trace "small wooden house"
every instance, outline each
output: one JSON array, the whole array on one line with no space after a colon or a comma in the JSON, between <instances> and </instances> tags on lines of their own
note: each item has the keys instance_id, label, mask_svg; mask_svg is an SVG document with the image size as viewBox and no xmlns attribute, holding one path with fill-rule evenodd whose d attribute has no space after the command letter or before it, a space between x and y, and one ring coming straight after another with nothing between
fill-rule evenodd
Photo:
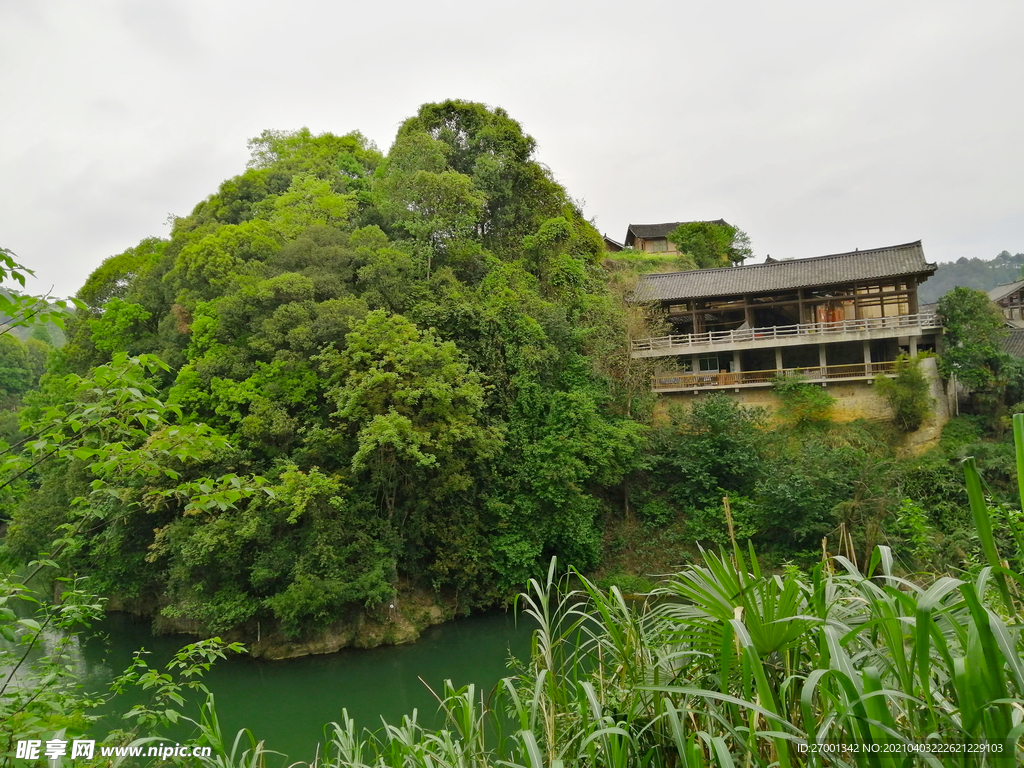
<instances>
[{"instance_id":1,"label":"small wooden house","mask_svg":"<svg viewBox=\"0 0 1024 768\"><path fill-rule=\"evenodd\" d=\"M988 292L989 298L999 307L1007 321L1017 321L1010 324L1017 325L1024 321L1024 279L1015 282L998 286Z\"/></svg>"},{"instance_id":2,"label":"small wooden house","mask_svg":"<svg viewBox=\"0 0 1024 768\"><path fill-rule=\"evenodd\" d=\"M674 244L668 240L668 235L681 224L694 222L671 222L658 224L630 224L628 228L624 243L625 247L645 252L669 255L678 255L679 252ZM729 226L722 218L708 223Z\"/></svg>"}]
</instances>

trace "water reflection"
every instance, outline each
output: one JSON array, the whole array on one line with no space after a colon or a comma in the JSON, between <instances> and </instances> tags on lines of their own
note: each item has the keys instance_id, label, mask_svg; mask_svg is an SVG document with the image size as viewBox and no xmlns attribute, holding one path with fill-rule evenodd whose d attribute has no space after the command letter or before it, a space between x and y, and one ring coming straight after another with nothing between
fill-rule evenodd
<instances>
[{"instance_id":1,"label":"water reflection","mask_svg":"<svg viewBox=\"0 0 1024 768\"><path fill-rule=\"evenodd\" d=\"M382 718L393 723L417 709L421 724L440 724L436 702L424 683L440 693L447 678L457 687L472 683L487 692L509 671L506 666L510 653L521 659L528 655L530 628L524 619L517 625L511 614L500 613L456 621L428 629L416 644L367 650L347 649L336 654L270 662L241 656L217 663L205 679L215 698L225 736L247 726L270 748L287 754L293 760L311 760L326 723L340 720L343 707L360 727L380 728ZM153 637L147 624L136 622L125 614L111 614L100 629L100 633L83 642L79 650L84 686L91 691L105 690L113 676L129 666L134 649L144 647L153 653L147 659L150 666L163 666L181 646L194 640L185 636ZM198 715L199 696L192 696L185 713ZM120 712L128 708L123 699L115 706ZM187 731L173 737L187 739Z\"/></svg>"}]
</instances>

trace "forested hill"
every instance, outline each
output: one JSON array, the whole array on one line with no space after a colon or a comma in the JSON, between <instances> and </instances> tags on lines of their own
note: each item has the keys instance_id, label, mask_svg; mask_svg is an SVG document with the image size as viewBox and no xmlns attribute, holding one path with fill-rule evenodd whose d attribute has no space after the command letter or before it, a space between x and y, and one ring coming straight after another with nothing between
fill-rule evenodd
<instances>
[{"instance_id":1,"label":"forested hill","mask_svg":"<svg viewBox=\"0 0 1024 768\"><path fill-rule=\"evenodd\" d=\"M935 274L920 286L920 303L935 303L943 295L958 285L988 291L998 285L1013 282L1021 278L1024 271L1024 252L1013 255L1004 250L991 260L964 257L952 263L940 263Z\"/></svg>"},{"instance_id":2,"label":"forested hill","mask_svg":"<svg viewBox=\"0 0 1024 768\"><path fill-rule=\"evenodd\" d=\"M535 142L502 110L459 101L426 105L404 123L386 156L360 135L267 132L253 141L250 166L174 223L169 239L150 238L101 264L78 294L88 307L69 324L68 340L25 417L33 430L57 408L74 428L75 398L94 401L86 411L124 415L112 432L87 434L77 456L44 464L14 512L7 544L25 558L47 549L55 527L68 520L71 499L90 498L91 535L73 555L100 591L163 606L163 611L217 632L268 616L292 635L331 622L345 607L380 604L404 581L456 594L460 610L490 603L519 587L553 553L585 569L596 564L601 550L600 500L637 461L643 427L625 416L629 392L607 373L627 357L621 304L607 292L599 262L603 239L534 154ZM171 402L185 424L203 423L218 440L156 452L154 442L179 434L171 429L147 436L169 414L153 404L148 432L130 426L125 403L151 386L155 403ZM102 441L148 451L146 468L89 464ZM111 394L114 383L131 384L123 356L153 355L167 365L124 394ZM237 486L211 501L209 478L228 477ZM98 474L110 493L104 503L88 490Z\"/></svg>"},{"instance_id":3,"label":"forested hill","mask_svg":"<svg viewBox=\"0 0 1024 768\"><path fill-rule=\"evenodd\" d=\"M360 135L266 132L253 141L250 166L174 222L169 238L150 238L106 260L85 282L62 349L50 353L39 389L26 395L20 430L0 427L7 444L0 523L10 523L1 556L52 560L122 606L161 616L191 631L306 639L365 611L387 628L414 614L437 617L424 595L460 613L506 601L555 557L586 572L605 567L607 578L664 572L693 556L695 545L728 542L721 498L730 496L734 531L783 558L818 557L822 539L846 527L869 552L880 534L909 546L936 539L922 517L910 528L902 506L907 498L936 504L949 542L968 540L958 466L941 459L914 466L895 461L893 427L882 424L835 425L829 418L832 397L819 387L790 382L775 422L722 396L702 398L689 410L657 409L650 388L651 362L629 359L628 338L663 334L662 321L620 300L649 262L630 251L608 258L600 235L535 155L535 141L501 109L453 101L425 105L403 124L386 155ZM730 262L740 231L707 232L711 265ZM934 556L960 562L944 549Z\"/></svg>"}]
</instances>

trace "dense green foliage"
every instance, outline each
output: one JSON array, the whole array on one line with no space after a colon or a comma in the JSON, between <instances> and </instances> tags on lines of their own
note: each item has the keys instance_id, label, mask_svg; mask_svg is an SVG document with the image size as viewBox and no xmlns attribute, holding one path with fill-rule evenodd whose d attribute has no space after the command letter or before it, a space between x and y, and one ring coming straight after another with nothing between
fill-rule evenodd
<instances>
[{"instance_id":1,"label":"dense green foliage","mask_svg":"<svg viewBox=\"0 0 1024 768\"><path fill-rule=\"evenodd\" d=\"M452 729L433 734L411 721L370 736L344 721L321 758L342 765L722 765L801 765L800 744L1000 744L1008 757L1020 749L1022 696L1019 583L1024 562L1024 526L1017 483L1024 474L1024 414L1017 417L1015 445L988 432L992 419L968 416L949 422L939 449L914 459L899 458L895 433L883 424L833 424L825 389L785 378L774 389L783 406L775 419L719 395L696 399L689 409L653 409L643 365L630 359L627 342L649 319L618 302L629 272L602 273L600 237L533 155L534 144L504 112L458 101L426 106L405 124L386 158L360 137L266 132L252 142L252 166L175 223L169 240L150 239L105 262L85 284L66 348L52 355L38 392L28 350L0 334L0 387L11 405L24 398L21 440L3 452L6 571L0 589L0 659L10 672L0 687L0 735L9 754L14 739L61 729L82 733L90 704L68 687L65 651L77 627L100 614L103 593L216 633L272 625L291 638L325 627L352 610L374 609L410 583L451 597L461 611L495 603L532 578L526 609L540 625L530 663L485 702L470 688L441 695ZM180 692L229 647L214 639L184 649L164 672L148 668L140 655L110 695L138 686L152 696L127 712L122 742L179 719ZM646 541L663 548L659 564L701 560L668 580L655 601L637 606L579 576L580 591L534 579L553 555L588 569L621 566ZM959 376L1009 391L1006 360L992 356L993 321L975 295L954 292L943 307ZM211 701L196 724L220 765L262 765L261 744L225 741ZM923 412L920 383L906 368L892 385L896 416L907 429ZM12 320L21 324L61 306L8 293ZM58 605L39 598L32 586L56 578ZM0 278L22 270L4 250ZM841 757L849 765L878 763L868 753ZM696 542L728 545L730 554L699 551ZM37 651L53 629L61 633L53 652ZM621 572L603 583L648 584ZM969 453L967 490L955 461ZM990 482L984 495L976 466Z\"/></svg>"},{"instance_id":2,"label":"dense green foliage","mask_svg":"<svg viewBox=\"0 0 1024 768\"><path fill-rule=\"evenodd\" d=\"M272 627L287 638L308 635L361 610L373 611L401 590L421 588L461 613L507 600L554 555L589 573L649 574L693 558L698 542L725 543L729 534L721 499L728 496L734 533L752 539L773 563L814 561L823 537L841 538L861 559L887 541L910 568L956 566L979 554L976 544L954 538L965 529L949 486L920 479L947 475L953 453L913 462L896 458L898 437L883 425L835 425L826 389L786 378L775 386L783 407L775 421L721 397L701 398L688 410L659 411L649 390L650 362L630 358L629 339L649 335L662 319L622 302L637 277L628 259L607 266L600 236L534 155L536 145L504 111L460 101L426 105L403 125L386 156L359 135L266 132L252 141L250 167L174 223L169 239L150 238L104 262L85 282L64 348L52 355L38 392L26 374L17 342L0 339L0 389L26 401L21 416L24 443L9 451L0 514L9 523L6 550L30 561L88 518L90 536L61 550L60 565L88 577L88 588L210 633L233 631L246 638ZM696 261L711 267L741 261L747 241L735 227L690 225L676 233ZM1005 447L979 456L999 488L1007 483ZM106 444L120 445L123 456L96 460ZM206 436L186 452L179 443ZM658 548L650 561L637 551Z\"/></svg>"},{"instance_id":3,"label":"dense green foliage","mask_svg":"<svg viewBox=\"0 0 1024 768\"><path fill-rule=\"evenodd\" d=\"M533 581L521 600L526 613L536 624L530 661L488 696L471 686L437 692L446 726L434 732L411 718L377 731L359 729L348 715L327 727L321 763L340 768L441 765L646 767L819 766L1014 766L1024 759L1024 670L1020 596L1009 591L1008 580L1022 581L1019 565L1004 566L1002 558L1018 564L1024 554L1024 537L1002 550L994 540L977 470L971 462L965 465L968 495L987 560L973 572L916 583L897 576L889 547L878 547L863 570L846 557L825 557L807 573L790 567L782 576L765 573L752 546L746 553L733 539L728 550L702 552L701 561L670 576L649 601L630 601L616 588L605 591L583 577L558 583L553 562L546 582ZM199 732L228 765L250 765L267 757L255 736L243 731L230 748L209 702ZM1024 416L1017 426L1024 447Z\"/></svg>"},{"instance_id":4,"label":"dense green foliage","mask_svg":"<svg viewBox=\"0 0 1024 768\"><path fill-rule=\"evenodd\" d=\"M319 762L340 768L452 765L524 767L584 765L605 768L699 768L745 766L970 766L1008 768L1024 760L1024 635L1021 631L1024 605L1010 584L1023 582L1024 534L1000 546L975 463L969 459L957 484L965 494L985 557L968 572L916 582L897 575L891 548L877 547L863 568L845 556L825 556L807 572L791 567L778 576L765 572L752 545L745 553L734 537L718 552L702 551L700 562L674 573L646 601L629 600L615 586L606 591L577 573L559 583L553 561L546 581L532 580L520 604L536 625L530 659L490 694L448 684L437 694L446 725L437 731L422 727L414 716L376 731L360 730L348 714L329 726ZM210 701L198 731L226 765L251 765L268 757L255 736L244 730L229 747ZM1017 464L1024 465L1024 414L1015 420Z\"/></svg>"},{"instance_id":5,"label":"dense green foliage","mask_svg":"<svg viewBox=\"0 0 1024 768\"><path fill-rule=\"evenodd\" d=\"M826 556L807 572L789 566L780 576L765 572L752 546L745 552L733 537L719 552L703 551L699 562L675 572L646 600L627 599L615 586L605 591L576 572L560 582L554 560L545 581L532 580L519 605L535 626L530 657L490 693L447 683L437 694L444 723L438 731L423 727L414 714L379 730L361 729L343 710L340 722L328 725L314 764L341 768L455 765L534 767L567 765L625 768L840 765L1012 766L1024 759L1024 677L1020 595L1009 584L1023 580L1024 528L1006 545L999 544L973 459L965 463L967 497L984 556L969 572L917 582L898 576L890 548L879 546L863 569L844 556ZM208 764L236 768L287 762L246 730L226 735L201 675L228 650L240 650L214 640L184 647L164 669L150 668L141 653L110 689L115 698L136 687L148 696L123 714L124 727L102 739L102 743L143 745L181 719L194 725L193 744L213 750ZM24 677L18 689L0 691L0 706L10 717L0 722L5 762L10 762L14 738L78 735L94 723L86 714L87 702L53 683L60 661L49 655L33 666L48 678ZM24 659L51 620L68 630L97 611L70 591L59 609L38 602L41 622L19 618L6 606L33 600L30 593L6 576L0 628L24 641L11 660ZM197 720L184 719L182 693L189 688L208 694ZM1015 423L1018 463L1024 464L1024 414Z\"/></svg>"},{"instance_id":6,"label":"dense green foliage","mask_svg":"<svg viewBox=\"0 0 1024 768\"><path fill-rule=\"evenodd\" d=\"M668 239L674 244L679 252L692 258L695 267L700 269L732 266L741 263L752 255L749 237L746 233L731 225L713 222L691 222L681 224L668 235Z\"/></svg>"},{"instance_id":7,"label":"dense green foliage","mask_svg":"<svg viewBox=\"0 0 1024 768\"><path fill-rule=\"evenodd\" d=\"M68 343L22 418L29 434L45 428L40 419L121 355L154 355L168 365L145 380L155 397L180 413L179 425L202 424L224 439L223 447L168 469L188 479L229 474L263 478L269 493L219 509L195 510L152 478L123 475L118 493L129 500L117 525L99 525L87 543L68 556L101 590L137 600L157 599L164 614L197 621L212 632L271 618L290 635L329 624L347 606L376 605L394 593L401 580L457 596L459 611L502 599L556 554L588 568L600 560L603 499L638 460L644 427L623 415L629 395L597 361L604 352L613 360L625 346L621 307L604 286L601 238L534 155L535 143L505 112L463 102L426 105L403 125L386 157L361 137L266 132L252 142L251 167L175 222L169 240L149 239L100 265L79 294L87 308L71 324ZM47 548L55 527L68 521L67 502L85 496L91 477L82 458L33 466L21 483L39 489L10 510L9 548L23 557Z\"/></svg>"},{"instance_id":8,"label":"dense green foliage","mask_svg":"<svg viewBox=\"0 0 1024 768\"><path fill-rule=\"evenodd\" d=\"M942 297L937 308L945 329L944 352L940 361L940 370L945 377L955 376L964 385L971 388L985 390L996 386L1007 359L1000 346L1001 339L1006 335L1002 314L983 292L965 287L957 287Z\"/></svg>"}]
</instances>

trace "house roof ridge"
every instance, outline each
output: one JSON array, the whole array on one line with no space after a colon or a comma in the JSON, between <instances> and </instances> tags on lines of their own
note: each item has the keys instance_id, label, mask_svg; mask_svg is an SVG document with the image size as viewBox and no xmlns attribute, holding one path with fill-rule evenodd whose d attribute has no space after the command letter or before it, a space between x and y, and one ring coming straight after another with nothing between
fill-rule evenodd
<instances>
[{"instance_id":1,"label":"house roof ridge","mask_svg":"<svg viewBox=\"0 0 1024 768\"><path fill-rule=\"evenodd\" d=\"M926 261L921 240L899 244L798 259L767 262L749 265L642 275L634 295L635 301L667 300L765 292L803 286L828 285L902 275L931 275L937 266Z\"/></svg>"},{"instance_id":2,"label":"house roof ridge","mask_svg":"<svg viewBox=\"0 0 1024 768\"><path fill-rule=\"evenodd\" d=\"M665 222L651 224L633 223L628 224L624 241L629 247L636 237L644 239L665 238L676 228L685 224L711 224L731 226L724 218L706 220Z\"/></svg>"},{"instance_id":3,"label":"house roof ridge","mask_svg":"<svg viewBox=\"0 0 1024 768\"><path fill-rule=\"evenodd\" d=\"M868 254L921 246L923 240L919 240L901 244L861 250L857 250L811 257L775 260L756 264L747 264L735 266L709 268L697 270L686 270L664 273L649 273L643 276L646 279L671 277L699 271L703 274L709 274L721 272L734 273L739 270L751 270L769 267L775 267L787 264L804 263L861 254Z\"/></svg>"},{"instance_id":4,"label":"house roof ridge","mask_svg":"<svg viewBox=\"0 0 1024 768\"><path fill-rule=\"evenodd\" d=\"M999 301L1017 290L1024 285L1024 277L1011 282L999 284L986 292L990 300L995 301Z\"/></svg>"}]
</instances>

